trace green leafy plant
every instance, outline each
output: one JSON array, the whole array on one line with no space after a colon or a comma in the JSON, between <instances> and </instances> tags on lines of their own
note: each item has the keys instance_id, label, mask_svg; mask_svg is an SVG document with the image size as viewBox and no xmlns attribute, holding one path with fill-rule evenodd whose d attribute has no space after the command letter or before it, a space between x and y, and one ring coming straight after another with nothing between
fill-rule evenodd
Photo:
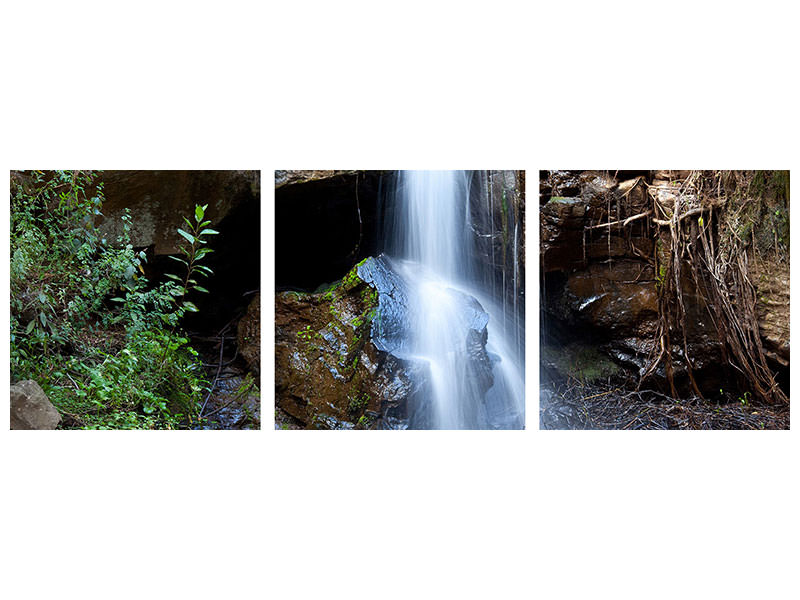
<instances>
[{"instance_id":1,"label":"green leafy plant","mask_svg":"<svg viewBox=\"0 0 800 600\"><path fill-rule=\"evenodd\" d=\"M173 256L169 257L186 267L182 277L175 274L170 274L166 276L180 284L171 292L175 297L182 300L182 308L191 312L198 312L197 305L183 298L192 291L197 291L203 293L208 293L207 289L199 285L197 277L207 277L213 273L209 267L201 264L202 259L214 251L206 246L207 242L206 236L219 234L214 230L207 227L212 223L205 219L205 211L209 205L196 205L194 213L194 223L184 216L184 221L189 231L180 228L176 229L185 242L180 248L183 258Z\"/></svg>"},{"instance_id":2,"label":"green leafy plant","mask_svg":"<svg viewBox=\"0 0 800 600\"><path fill-rule=\"evenodd\" d=\"M298 338L306 342L310 342L313 338L315 334L310 325L306 325L306 327L300 330L297 334Z\"/></svg>"},{"instance_id":3,"label":"green leafy plant","mask_svg":"<svg viewBox=\"0 0 800 600\"><path fill-rule=\"evenodd\" d=\"M187 219L188 231L181 228L184 273L153 285L145 275L146 253L133 247L130 237L134 219L128 210L121 217L121 230L113 245L99 233L93 222L102 215L103 187L95 171L31 171L11 174L11 314L10 323L12 380L35 379L64 417L67 427L100 428L173 428L189 426L199 413L199 402L207 385L198 354L176 330L184 313L198 309L187 297L192 292L208 293L196 280L213 272L200 261L212 250L206 246L206 237L218 233L208 228L204 206L195 207L193 223Z\"/></svg>"}]
</instances>

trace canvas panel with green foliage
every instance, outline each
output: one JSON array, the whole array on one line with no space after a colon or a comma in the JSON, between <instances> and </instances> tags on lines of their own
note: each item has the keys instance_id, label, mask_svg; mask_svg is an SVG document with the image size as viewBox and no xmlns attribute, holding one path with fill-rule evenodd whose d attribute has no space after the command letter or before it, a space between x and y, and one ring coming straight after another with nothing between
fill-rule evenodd
<instances>
[{"instance_id":1,"label":"canvas panel with green foliage","mask_svg":"<svg viewBox=\"0 0 800 600\"><path fill-rule=\"evenodd\" d=\"M200 283L213 272L202 261L212 250L206 243L216 232L205 217L206 206L197 205L176 228L182 239L179 256L173 256L175 269L162 281L148 281L143 266L147 259L145 251L134 249L130 237L133 215L126 209L120 236L107 240L94 225L102 210L104 195L98 171L29 171L11 176L10 293L11 381L35 380L62 416L61 427L93 429L174 429L195 427L202 419L203 404L210 388L198 354L180 328L183 315L198 310L192 299L195 294L209 291Z\"/></svg>"}]
</instances>

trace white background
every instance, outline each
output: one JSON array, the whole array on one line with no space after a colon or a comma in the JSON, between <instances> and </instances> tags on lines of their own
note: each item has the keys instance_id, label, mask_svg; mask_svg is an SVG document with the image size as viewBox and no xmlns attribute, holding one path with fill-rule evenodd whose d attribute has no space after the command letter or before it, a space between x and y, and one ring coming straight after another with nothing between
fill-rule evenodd
<instances>
[{"instance_id":1,"label":"white background","mask_svg":"<svg viewBox=\"0 0 800 600\"><path fill-rule=\"evenodd\" d=\"M262 169L263 192L264 432L8 432L7 412L1 412L3 597L12 598L529 598L797 598L798 435L791 432L537 432L537 170L549 168L797 168L797 16L787 2L682 2L474 2L164 2L152 2L16 2L2 7L2 168L187 169ZM272 170L278 168L427 168L526 169L528 173L528 430L523 432L278 432L271 430L274 225ZM3 288L8 294L8 239L2 247Z\"/></svg>"}]
</instances>

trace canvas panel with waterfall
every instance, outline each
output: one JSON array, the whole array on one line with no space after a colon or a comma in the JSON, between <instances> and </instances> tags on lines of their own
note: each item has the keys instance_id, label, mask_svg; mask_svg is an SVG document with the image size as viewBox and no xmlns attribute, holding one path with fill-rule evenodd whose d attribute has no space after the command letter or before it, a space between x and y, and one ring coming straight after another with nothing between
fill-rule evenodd
<instances>
[{"instance_id":1,"label":"canvas panel with waterfall","mask_svg":"<svg viewBox=\"0 0 800 600\"><path fill-rule=\"evenodd\" d=\"M275 417L277 429L523 429L525 422L524 379L524 249L525 175L523 171L327 171L275 171L276 231Z\"/></svg>"},{"instance_id":2,"label":"canvas panel with waterfall","mask_svg":"<svg viewBox=\"0 0 800 600\"><path fill-rule=\"evenodd\" d=\"M789 429L789 279L789 171L625 170L592 171L540 171L540 427L547 429Z\"/></svg>"}]
</instances>

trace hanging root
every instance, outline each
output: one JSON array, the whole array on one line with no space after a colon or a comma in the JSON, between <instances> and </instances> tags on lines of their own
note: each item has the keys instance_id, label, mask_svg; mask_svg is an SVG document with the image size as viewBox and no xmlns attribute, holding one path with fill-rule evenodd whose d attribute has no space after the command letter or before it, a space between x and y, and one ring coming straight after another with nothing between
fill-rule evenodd
<instances>
[{"instance_id":1,"label":"hanging root","mask_svg":"<svg viewBox=\"0 0 800 600\"><path fill-rule=\"evenodd\" d=\"M757 298L755 289L748 277L748 245L755 236L742 235L742 231L750 231L758 216L756 212L749 216L749 230L742 223L747 223L748 206L753 206L750 189L755 178L754 172L711 172L693 171L678 189L664 195L664 188L650 188L653 203L651 223L657 240L655 252L656 275L659 294L659 320L654 347L657 351L640 380L640 386L663 364L673 397L677 397L673 376L673 358L670 332L675 332L681 339L689 380L695 393L702 397L694 377L687 336L684 282L691 280L703 299L716 330L725 361L739 371L752 388L754 395L767 404L788 404L788 398L778 385L767 363L760 336L756 308ZM775 229L775 252L779 251Z\"/></svg>"}]
</instances>

